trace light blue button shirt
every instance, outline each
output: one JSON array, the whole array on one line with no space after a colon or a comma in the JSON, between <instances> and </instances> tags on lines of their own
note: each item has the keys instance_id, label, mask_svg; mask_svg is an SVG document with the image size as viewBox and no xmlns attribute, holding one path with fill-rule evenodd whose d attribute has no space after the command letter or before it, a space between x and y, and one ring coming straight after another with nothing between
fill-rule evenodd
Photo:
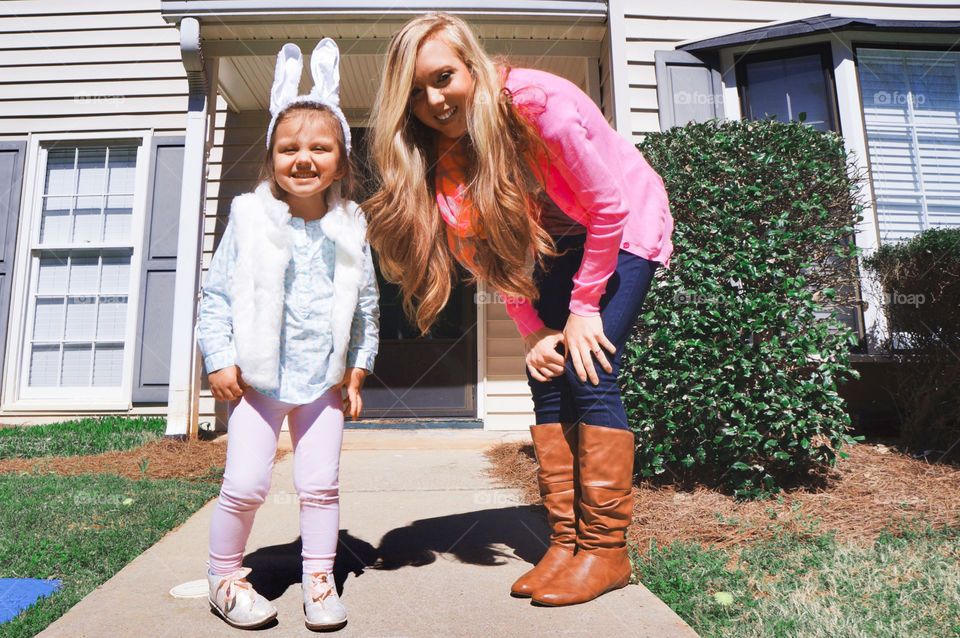
<instances>
[{"instance_id":1,"label":"light blue button shirt","mask_svg":"<svg viewBox=\"0 0 960 638\"><path fill-rule=\"evenodd\" d=\"M254 389L281 402L301 405L313 402L332 387L325 380L325 374L333 347L331 329L335 244L322 231L320 220L306 221L292 216L288 222L293 236L292 256L285 275L284 309L280 342L279 387L275 390ZM229 284L237 255L237 245L229 223L213 258L203 285L197 329L198 344L208 373L236 364L229 295ZM369 246L364 243L364 262L358 304L353 317L346 366L373 370L379 339L379 294Z\"/></svg>"}]
</instances>

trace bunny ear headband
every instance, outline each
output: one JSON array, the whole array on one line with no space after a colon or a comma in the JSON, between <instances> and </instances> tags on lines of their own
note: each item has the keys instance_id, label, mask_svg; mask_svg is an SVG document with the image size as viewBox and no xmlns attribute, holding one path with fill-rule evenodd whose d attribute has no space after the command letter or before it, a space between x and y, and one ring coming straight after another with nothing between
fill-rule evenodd
<instances>
[{"instance_id":1,"label":"bunny ear headband","mask_svg":"<svg viewBox=\"0 0 960 638\"><path fill-rule=\"evenodd\" d=\"M272 135L278 115L292 104L304 102L319 104L328 107L341 123L347 154L351 152L351 138L349 125L339 106L339 50L335 42L329 38L325 38L316 45L311 55L310 64L314 85L307 95L298 95L300 79L303 65L301 51L297 45L290 43L285 44L278 54L274 82L271 90L270 103L271 120L267 133L267 150L271 148Z\"/></svg>"}]
</instances>

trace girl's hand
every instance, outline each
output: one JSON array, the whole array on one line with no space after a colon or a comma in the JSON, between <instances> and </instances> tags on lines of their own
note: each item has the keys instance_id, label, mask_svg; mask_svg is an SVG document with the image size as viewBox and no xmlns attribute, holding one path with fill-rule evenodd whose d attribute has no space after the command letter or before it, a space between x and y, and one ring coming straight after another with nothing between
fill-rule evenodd
<instances>
[{"instance_id":1,"label":"girl's hand","mask_svg":"<svg viewBox=\"0 0 960 638\"><path fill-rule=\"evenodd\" d=\"M541 382L547 382L551 378L564 374L565 356L557 351L557 345L564 342L564 333L544 327L539 330L528 335L524 339L526 353L525 358L528 370L534 379Z\"/></svg>"},{"instance_id":2,"label":"girl's hand","mask_svg":"<svg viewBox=\"0 0 960 638\"><path fill-rule=\"evenodd\" d=\"M240 370L236 365L217 370L208 374L209 385L214 398L219 401L232 401L240 398L248 386L242 378Z\"/></svg>"},{"instance_id":3,"label":"girl's hand","mask_svg":"<svg viewBox=\"0 0 960 638\"><path fill-rule=\"evenodd\" d=\"M612 367L601 347L613 355L616 351L616 347L608 340L603 331L602 320L600 316L585 317L570 313L563 332L565 343L575 371L581 382L585 382L589 379L593 385L598 385L599 381L591 356L595 357L603 369L608 373L612 372Z\"/></svg>"},{"instance_id":4,"label":"girl's hand","mask_svg":"<svg viewBox=\"0 0 960 638\"><path fill-rule=\"evenodd\" d=\"M346 386L347 396L343 411L345 416L349 416L356 422L362 410L363 403L360 395L360 391L369 372L362 368L351 367L346 370L343 379L337 388Z\"/></svg>"}]
</instances>

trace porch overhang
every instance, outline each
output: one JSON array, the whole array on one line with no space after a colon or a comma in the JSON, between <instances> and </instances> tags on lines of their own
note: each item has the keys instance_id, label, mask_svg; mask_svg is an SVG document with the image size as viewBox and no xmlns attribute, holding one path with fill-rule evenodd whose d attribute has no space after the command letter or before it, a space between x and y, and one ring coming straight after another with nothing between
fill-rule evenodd
<instances>
[{"instance_id":1,"label":"porch overhang","mask_svg":"<svg viewBox=\"0 0 960 638\"><path fill-rule=\"evenodd\" d=\"M380 0L356 0L338 3L322 3L315 0L286 0L282 2L264 2L260 0L161 0L161 14L167 21L176 23L184 17L195 17L202 23L211 20L230 22L296 21L308 16L354 21L359 20L375 21L393 17L404 21L411 16L430 11L444 11L474 18L492 18L515 22L523 18L539 21L554 19L566 21L581 20L606 22L608 2L583 0L497 0L480 4L474 1L448 1L442 4L425 0L407 0L401 5Z\"/></svg>"},{"instance_id":2,"label":"porch overhang","mask_svg":"<svg viewBox=\"0 0 960 638\"><path fill-rule=\"evenodd\" d=\"M275 3L246 0L215 0L200 2L188 0L165 0L161 3L164 19L175 23L187 18L199 21L203 54L218 61L217 87L231 111L266 111L277 52L286 41L294 43L307 54L323 36L336 39L341 51L341 106L352 125L364 124L377 90L384 56L392 36L408 18L439 7L419 0L400 5L371 0L335 4L291 0ZM449 2L440 8L466 16L488 53L509 56L512 65L533 66L567 77L592 94L596 94L593 68L600 56L607 30L607 3L572 0L499 0L487 3Z\"/></svg>"},{"instance_id":3,"label":"porch overhang","mask_svg":"<svg viewBox=\"0 0 960 638\"><path fill-rule=\"evenodd\" d=\"M921 31L929 33L960 33L960 21L882 20L878 19L842 17L826 14L818 16L778 23L721 36L680 44L675 48L696 54L716 52L721 49L746 44L754 44L766 41L781 40L814 35L820 33L836 33L840 31L879 32L900 32Z\"/></svg>"}]
</instances>

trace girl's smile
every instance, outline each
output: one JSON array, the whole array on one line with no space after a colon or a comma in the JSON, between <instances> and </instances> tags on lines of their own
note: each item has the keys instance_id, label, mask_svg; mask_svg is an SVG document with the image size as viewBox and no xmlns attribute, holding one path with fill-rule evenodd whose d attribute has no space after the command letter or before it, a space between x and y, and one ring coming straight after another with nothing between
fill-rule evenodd
<instances>
[{"instance_id":1,"label":"girl's smile","mask_svg":"<svg viewBox=\"0 0 960 638\"><path fill-rule=\"evenodd\" d=\"M273 157L274 175L277 184L287 195L286 199L292 215L308 220L322 217L326 210L326 191L335 180L343 176L339 147L333 125L327 118L307 113L300 113L284 119L277 125L274 137Z\"/></svg>"},{"instance_id":2,"label":"girl's smile","mask_svg":"<svg viewBox=\"0 0 960 638\"><path fill-rule=\"evenodd\" d=\"M432 37L424 42L418 51L414 73L414 80L410 95L410 108L414 116L425 125L451 138L457 138L467 133L467 106L473 97L473 78L469 69L451 47L441 37Z\"/></svg>"}]
</instances>

